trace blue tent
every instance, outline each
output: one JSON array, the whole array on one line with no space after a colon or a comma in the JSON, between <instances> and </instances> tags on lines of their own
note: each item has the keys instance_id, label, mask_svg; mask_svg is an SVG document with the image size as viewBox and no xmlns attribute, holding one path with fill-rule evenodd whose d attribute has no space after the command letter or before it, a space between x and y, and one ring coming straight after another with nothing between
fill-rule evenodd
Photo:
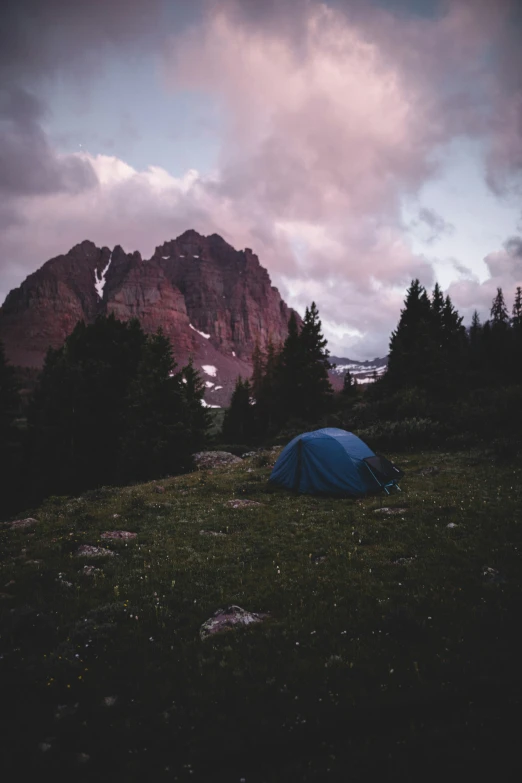
<instances>
[{"instance_id":1,"label":"blue tent","mask_svg":"<svg viewBox=\"0 0 522 783\"><path fill-rule=\"evenodd\" d=\"M404 473L384 458L375 454L365 443L352 433L336 428L324 428L297 436L284 448L275 465L270 477L270 481L301 493L314 494L347 495L359 497L383 488L386 492L392 486L397 486L396 482Z\"/></svg>"}]
</instances>

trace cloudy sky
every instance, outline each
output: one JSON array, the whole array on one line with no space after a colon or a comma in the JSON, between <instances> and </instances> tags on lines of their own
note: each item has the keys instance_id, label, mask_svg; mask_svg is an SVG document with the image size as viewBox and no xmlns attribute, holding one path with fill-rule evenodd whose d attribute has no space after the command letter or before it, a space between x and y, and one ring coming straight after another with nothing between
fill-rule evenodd
<instances>
[{"instance_id":1,"label":"cloudy sky","mask_svg":"<svg viewBox=\"0 0 522 783\"><path fill-rule=\"evenodd\" d=\"M517 0L160 0L6 0L0 28L0 300L46 260L85 239L151 256L155 246L191 227L204 234L217 232L238 249L252 247L287 301L302 312L312 298L317 302L332 352L362 359L386 354L390 330L396 325L407 284L416 276L429 288L438 280L468 321L475 307L486 318L496 286L503 286L509 306L522 274L522 4Z\"/></svg>"}]
</instances>

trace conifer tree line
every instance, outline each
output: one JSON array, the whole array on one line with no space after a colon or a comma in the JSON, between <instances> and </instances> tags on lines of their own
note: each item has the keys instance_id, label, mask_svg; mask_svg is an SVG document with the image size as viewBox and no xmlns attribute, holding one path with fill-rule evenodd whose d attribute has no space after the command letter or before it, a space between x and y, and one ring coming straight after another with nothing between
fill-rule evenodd
<instances>
[{"instance_id":1,"label":"conifer tree line","mask_svg":"<svg viewBox=\"0 0 522 783\"><path fill-rule=\"evenodd\" d=\"M0 401L1 453L4 465L13 454L12 443L23 442L23 453L18 455L18 471L22 473L28 500L50 494L64 494L113 483L157 478L183 470L191 465L191 456L205 441L210 423L210 412L202 406L204 385L191 362L179 370L172 356L170 341L160 332L146 336L137 320L122 323L112 316L98 318L93 325L78 324L60 349L49 351L27 412L27 430L23 438L16 434L17 391L11 370L0 351Z\"/></svg>"},{"instance_id":2,"label":"conifer tree line","mask_svg":"<svg viewBox=\"0 0 522 783\"><path fill-rule=\"evenodd\" d=\"M502 289L498 288L490 308L490 318L481 324L478 312L474 312L469 330L465 327L449 296L444 297L438 283L430 296L418 280L413 280L408 290L398 325L391 337L388 370L378 385L393 390L410 387L423 387L435 392L445 390L454 391L460 388L477 388L522 382L522 287L517 287L511 312L509 313Z\"/></svg>"},{"instance_id":3,"label":"conifer tree line","mask_svg":"<svg viewBox=\"0 0 522 783\"><path fill-rule=\"evenodd\" d=\"M251 380L238 378L229 408L226 412L223 427L223 438L228 442L248 443L252 439L266 436L280 431L291 420L316 423L331 410L333 391L327 374L331 366L328 360L327 342L321 331L322 327L317 307L314 302L308 307L300 330L294 313L289 317L288 336L282 345L276 345L270 339L264 352L256 345L252 358L253 370Z\"/></svg>"}]
</instances>

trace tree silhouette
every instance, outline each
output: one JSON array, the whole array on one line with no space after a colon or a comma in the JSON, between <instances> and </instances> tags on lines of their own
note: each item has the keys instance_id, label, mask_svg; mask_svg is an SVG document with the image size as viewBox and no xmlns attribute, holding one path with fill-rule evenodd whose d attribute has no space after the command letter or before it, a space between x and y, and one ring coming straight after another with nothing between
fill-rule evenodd
<instances>
[{"instance_id":1,"label":"tree silhouette","mask_svg":"<svg viewBox=\"0 0 522 783\"><path fill-rule=\"evenodd\" d=\"M388 367L386 375L386 384L397 388L406 386L425 385L433 375L433 364L436 348L433 337L433 320L430 302L425 289L418 279L414 279L408 289L398 325L391 337Z\"/></svg>"},{"instance_id":2,"label":"tree silhouette","mask_svg":"<svg viewBox=\"0 0 522 783\"><path fill-rule=\"evenodd\" d=\"M203 405L205 386L200 374L194 366L192 358L190 358L186 366L181 369L182 389L186 410L185 414L187 426L190 433L190 450L194 452L202 448L208 436L208 431L212 423L212 416L208 408Z\"/></svg>"},{"instance_id":3,"label":"tree silhouette","mask_svg":"<svg viewBox=\"0 0 522 783\"><path fill-rule=\"evenodd\" d=\"M223 436L227 442L236 443L249 443L255 432L254 412L252 402L252 390L248 380L243 380L240 375L237 380L231 400L230 405L225 414L223 426Z\"/></svg>"},{"instance_id":4,"label":"tree silhouette","mask_svg":"<svg viewBox=\"0 0 522 783\"><path fill-rule=\"evenodd\" d=\"M312 421L317 421L328 409L333 391L329 379L328 370L332 367L328 360L329 352L327 348L327 342L322 333L322 326L316 305L313 301L310 308L306 308L305 316L299 339L303 365L302 389L304 393L299 403L300 413L305 420Z\"/></svg>"},{"instance_id":5,"label":"tree silhouette","mask_svg":"<svg viewBox=\"0 0 522 783\"><path fill-rule=\"evenodd\" d=\"M160 332L150 336L145 343L135 377L131 382L125 403L126 410L120 447L120 462L123 479L131 479L160 477L178 472L190 465L191 438L190 421L182 380L182 373L175 371L176 366L172 356L170 341Z\"/></svg>"},{"instance_id":6,"label":"tree silhouette","mask_svg":"<svg viewBox=\"0 0 522 783\"><path fill-rule=\"evenodd\" d=\"M350 398L354 398L357 394L357 381L355 377L351 374L349 370L346 370L344 377L343 383L343 387L342 392L345 397Z\"/></svg>"}]
</instances>

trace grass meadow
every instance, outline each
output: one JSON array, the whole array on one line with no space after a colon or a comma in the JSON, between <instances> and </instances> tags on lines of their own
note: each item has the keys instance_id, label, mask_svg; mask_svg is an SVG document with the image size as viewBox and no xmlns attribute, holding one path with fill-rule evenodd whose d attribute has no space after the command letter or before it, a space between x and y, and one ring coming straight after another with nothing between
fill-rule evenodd
<instances>
[{"instance_id":1,"label":"grass meadow","mask_svg":"<svg viewBox=\"0 0 522 783\"><path fill-rule=\"evenodd\" d=\"M25 529L0 528L0 665L4 782L24 780L27 771L54 781L181 781L279 783L386 779L479 778L506 780L515 769L522 770L517 750L521 730L522 504L522 466L477 452L387 455L406 471L399 493L356 500L300 496L273 488L267 482L277 451L264 451L244 459L242 463L125 488L102 488L75 498L55 497L26 513L38 523ZM199 629L212 613L231 604L268 615L263 622L201 639ZM84 544L110 549L114 556L77 557L77 549ZM138 534L134 540L105 541L102 532L120 529ZM233 498L246 498L262 504L238 509L225 505Z\"/></svg>"}]
</instances>

